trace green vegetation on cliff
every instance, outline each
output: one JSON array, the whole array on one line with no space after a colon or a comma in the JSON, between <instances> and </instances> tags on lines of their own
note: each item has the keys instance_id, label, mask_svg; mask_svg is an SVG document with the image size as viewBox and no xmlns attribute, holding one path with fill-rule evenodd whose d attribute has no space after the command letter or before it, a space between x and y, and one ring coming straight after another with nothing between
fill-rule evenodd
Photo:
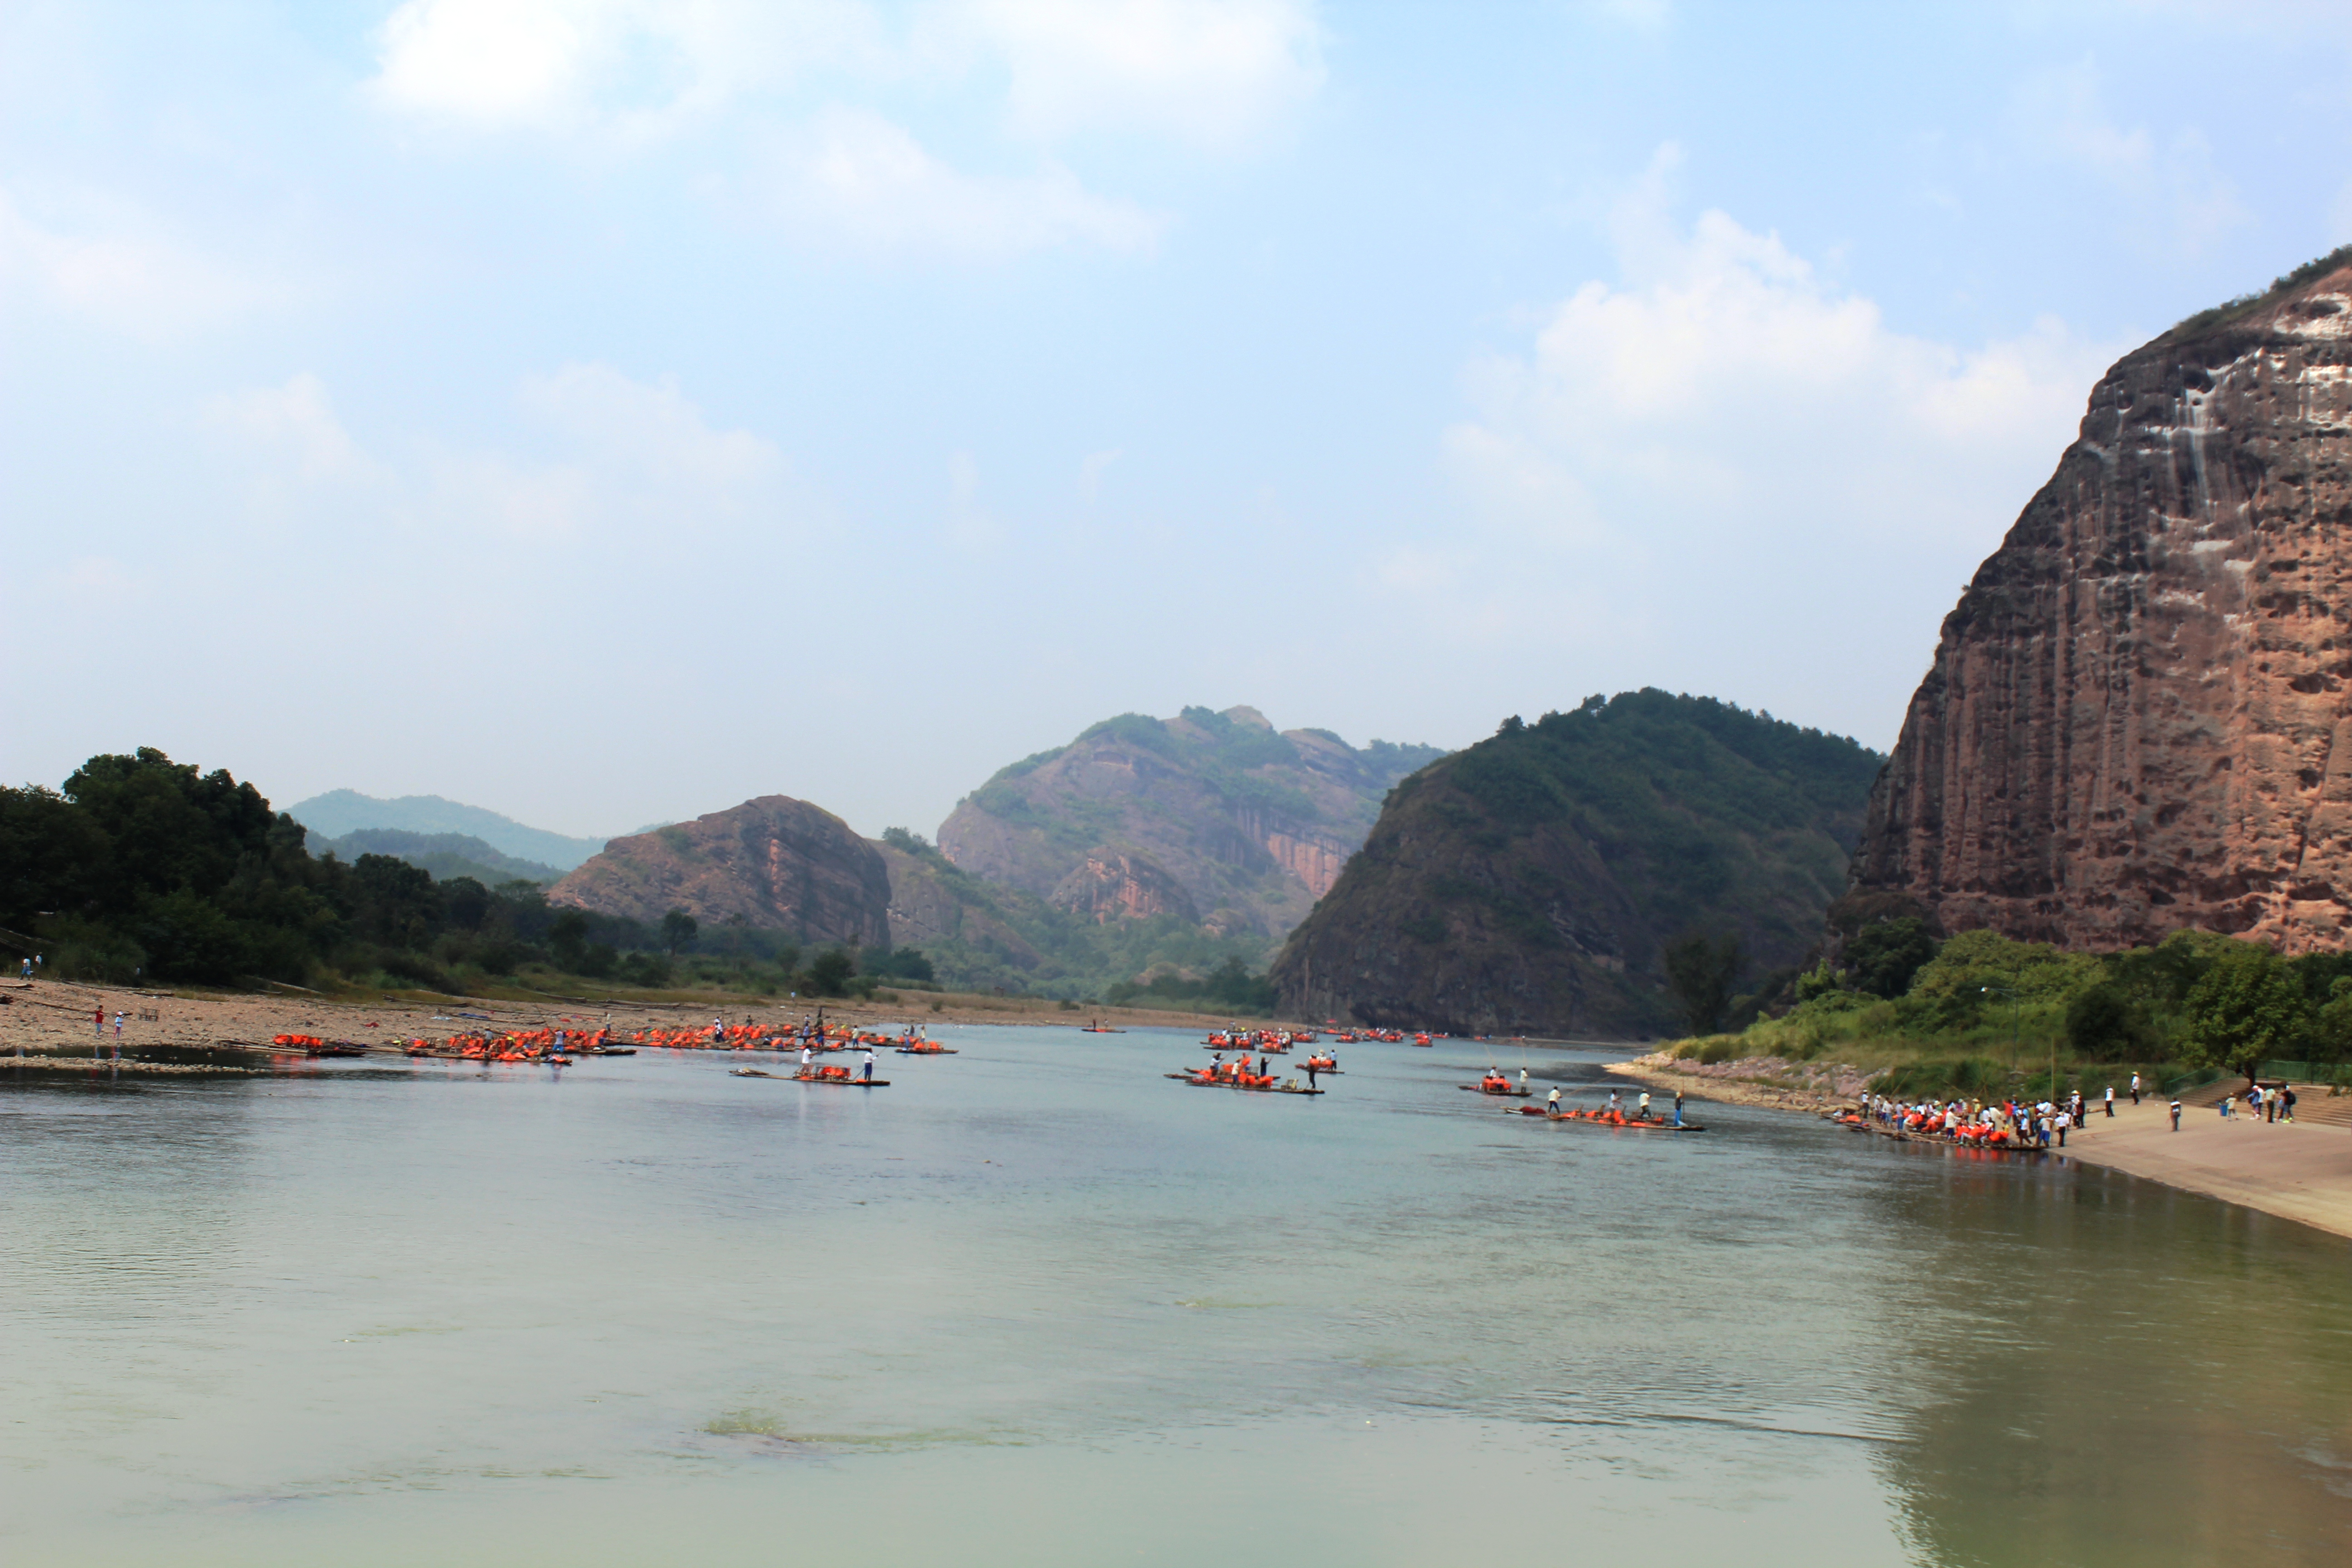
<instances>
[{"instance_id":1,"label":"green vegetation on cliff","mask_svg":"<svg viewBox=\"0 0 2352 1568\"><path fill-rule=\"evenodd\" d=\"M1477 1032L1639 1035L1678 1024L1687 1004L1670 989L1665 950L1696 936L1710 942L1715 963L1684 967L1708 991L1727 994L1737 978L1719 956L1736 951L1764 968L1793 965L1815 942L1824 911L1843 887L1846 864L1881 758L1853 742L1709 700L1644 689L1527 722L1510 718L1490 740L1422 769L1394 788L1365 847L1286 946L1274 972L1286 1010Z\"/></svg>"}]
</instances>

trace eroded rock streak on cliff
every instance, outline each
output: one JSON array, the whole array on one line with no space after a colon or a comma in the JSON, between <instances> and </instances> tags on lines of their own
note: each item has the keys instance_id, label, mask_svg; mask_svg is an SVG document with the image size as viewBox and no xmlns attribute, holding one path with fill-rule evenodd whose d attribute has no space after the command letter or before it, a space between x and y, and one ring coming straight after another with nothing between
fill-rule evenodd
<instances>
[{"instance_id":1,"label":"eroded rock streak on cliff","mask_svg":"<svg viewBox=\"0 0 2352 1568\"><path fill-rule=\"evenodd\" d=\"M777 795L634 837L619 838L550 890L549 900L655 923L675 907L710 925L738 919L751 926L789 931L804 942L887 946L890 882L881 855L837 817L807 802Z\"/></svg>"},{"instance_id":2,"label":"eroded rock streak on cliff","mask_svg":"<svg viewBox=\"0 0 2352 1568\"><path fill-rule=\"evenodd\" d=\"M1945 621L1932 667L1908 707L1899 743L1876 787L1852 875L1855 891L1914 899L1949 931L1989 926L2018 936L2109 950L2193 927L2252 934L2296 951L2341 945L2352 922L2352 537L2347 458L2352 456L2352 267L2337 267L2216 324L2179 328L2120 361L2095 387L2078 437Z\"/></svg>"}]
</instances>

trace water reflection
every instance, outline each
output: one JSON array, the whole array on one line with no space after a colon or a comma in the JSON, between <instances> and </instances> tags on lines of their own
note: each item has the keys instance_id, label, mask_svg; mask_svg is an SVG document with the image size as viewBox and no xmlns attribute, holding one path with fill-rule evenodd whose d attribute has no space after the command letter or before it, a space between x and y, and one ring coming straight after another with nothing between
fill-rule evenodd
<instances>
[{"instance_id":1,"label":"water reflection","mask_svg":"<svg viewBox=\"0 0 2352 1568\"><path fill-rule=\"evenodd\" d=\"M1886 1451L1885 1473L1901 1500L1910 1534L1935 1563L2259 1562L2337 1563L2352 1553L2352 1300L2342 1240L2101 1169L1870 1142L1892 1177L1872 1190L1887 1237L1908 1240L1887 1259L1914 1294L1908 1352L1866 1368L1906 1426L1909 1440Z\"/></svg>"},{"instance_id":2,"label":"water reflection","mask_svg":"<svg viewBox=\"0 0 2352 1568\"><path fill-rule=\"evenodd\" d=\"M1504 1522L1572 1519L1578 1542L1654 1561L1973 1562L2179 1560L2168 1542L2236 1543L2251 1494L2280 1562L2341 1553L2347 1324L2336 1244L2119 1178L1952 1158L1760 1111L1714 1110L1705 1136L1667 1140L1513 1117L1454 1087L1480 1059L1405 1048L1355 1052L1332 1098L1275 1101L1171 1085L1156 1074L1197 1054L1178 1036L1084 1045L1052 1031L989 1030L869 1095L727 1078L723 1060L661 1055L551 1070L445 1064L155 1088L6 1089L0 1331L10 1342L0 1526L59 1560L152 1557L164 1527L178 1559L300 1563L363 1547L388 1561L660 1561L660 1531L690 1531L705 1561L766 1561L776 1538L868 1561L1557 1561L1559 1539ZM985 1536L998 1518L1055 1520L1052 1539ZM849 1483L923 1508L841 1511ZM1537 1071L1589 1077L1599 1058L1536 1057ZM531 1552L484 1529L528 1518ZM1225 1506L1181 1507L1187 1486Z\"/></svg>"}]
</instances>

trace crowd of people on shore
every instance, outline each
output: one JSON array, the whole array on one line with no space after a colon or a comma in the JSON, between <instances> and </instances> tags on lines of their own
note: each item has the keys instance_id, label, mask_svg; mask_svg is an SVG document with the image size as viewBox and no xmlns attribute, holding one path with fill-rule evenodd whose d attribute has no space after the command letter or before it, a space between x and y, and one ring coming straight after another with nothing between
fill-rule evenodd
<instances>
[{"instance_id":1,"label":"crowd of people on shore","mask_svg":"<svg viewBox=\"0 0 2352 1568\"><path fill-rule=\"evenodd\" d=\"M1883 1131L1914 1136L1941 1137L1969 1146L2021 1149L2064 1148L2068 1132L2084 1125L2090 1108L2079 1089L2060 1100L2024 1101L2015 1099L1906 1102L1885 1095L1864 1094L1860 1110L1848 1119L1872 1123ZM2113 1117L2116 1098L2111 1088L2104 1098L2105 1115Z\"/></svg>"}]
</instances>

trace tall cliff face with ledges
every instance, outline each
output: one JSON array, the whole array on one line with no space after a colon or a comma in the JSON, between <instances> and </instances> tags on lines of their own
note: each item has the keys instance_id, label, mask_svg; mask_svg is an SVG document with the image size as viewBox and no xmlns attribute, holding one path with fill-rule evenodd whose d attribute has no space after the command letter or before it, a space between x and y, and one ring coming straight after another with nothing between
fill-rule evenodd
<instances>
[{"instance_id":1,"label":"tall cliff face with ledges","mask_svg":"<svg viewBox=\"0 0 2352 1568\"><path fill-rule=\"evenodd\" d=\"M2095 948L2131 946L2189 927L2251 934L2295 951L2340 946L2352 932L2352 247L2250 299L2190 320L2117 363L2094 388L2078 437L1952 610L1872 802L1851 875L1850 903L1910 900L1949 930L1990 926L2014 935Z\"/></svg>"}]
</instances>

